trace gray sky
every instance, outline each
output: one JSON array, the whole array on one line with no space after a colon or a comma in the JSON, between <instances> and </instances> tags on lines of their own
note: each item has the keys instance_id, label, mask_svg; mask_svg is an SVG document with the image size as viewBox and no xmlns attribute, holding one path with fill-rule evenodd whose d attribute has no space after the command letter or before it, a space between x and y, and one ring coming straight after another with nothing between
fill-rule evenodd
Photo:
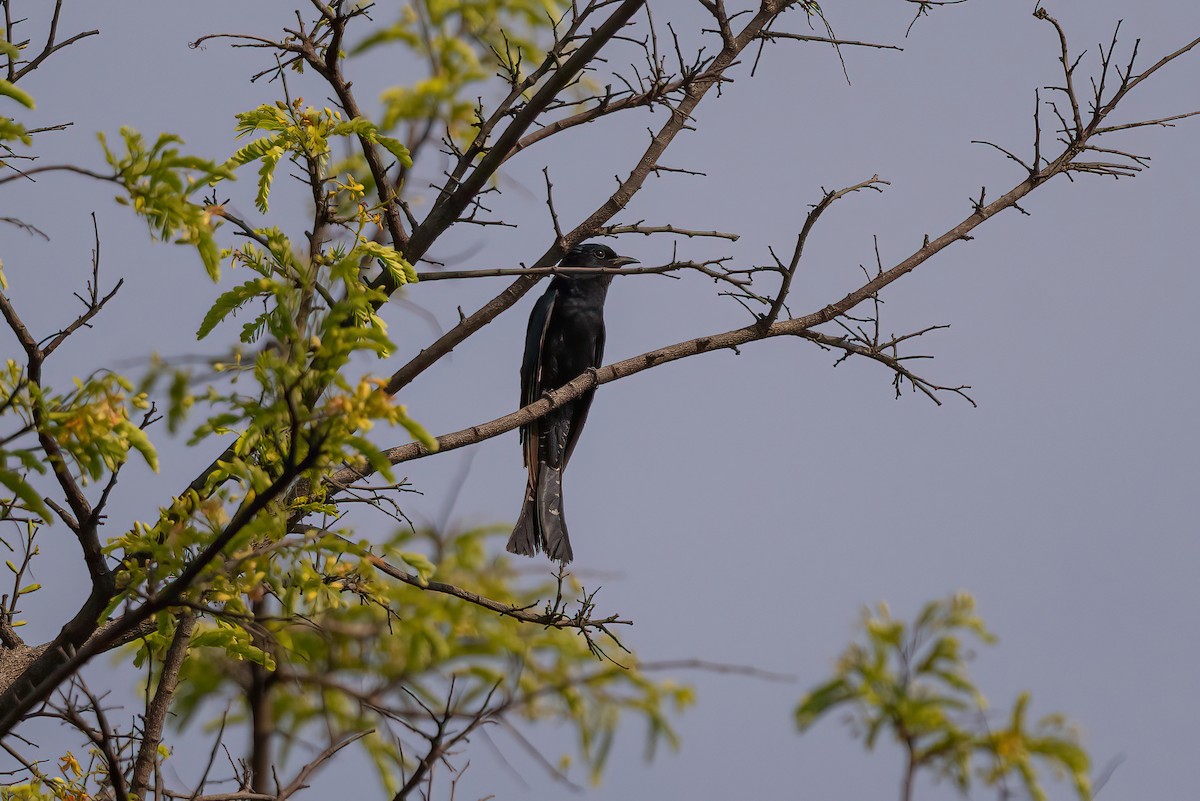
<instances>
[{"instance_id":1,"label":"gray sky","mask_svg":"<svg viewBox=\"0 0 1200 801\"><path fill-rule=\"evenodd\" d=\"M950 396L940 409L917 394L893 400L887 371L875 364L843 363L805 342L778 340L677 362L601 388L565 485L579 576L604 585L599 606L637 621L624 640L645 659L699 658L794 674L795 684L695 674L700 703L678 720L684 748L644 764L640 726L626 726L596 799L687 797L855 799L895 797L900 776L899 750L884 741L868 756L833 718L801 738L790 719L799 695L829 675L863 605L886 599L900 617L959 588L973 592L1000 645L980 652L971 672L1000 712L1028 688L1036 715L1062 710L1080 724L1097 767L1124 756L1103 798L1177 798L1198 785L1197 568L1198 380L1190 345L1198 286L1192 234L1199 211L1196 122L1132 132L1113 143L1153 158L1151 170L1134 180L1057 178L1022 204L1032 217L1008 211L885 291L884 327L897 332L950 323L918 344L925 375L946 384L970 384L979 409ZM708 173L651 180L620 220L738 231L739 243L682 241L681 258L724 256L762 265L769 246L789 251L805 211L822 190L880 175L890 188L841 200L814 232L791 301L796 313L812 311L842 296L872 262L874 234L886 267L964 218L983 184L993 198L1021 180L1019 168L971 139L987 139L1026 155L1031 149L1034 88L1061 82L1052 28L1030 16L1034 4L975 1L935 12L903 40L912 6L861 1L825 4L839 36L904 44L904 53L846 49L850 87L829 49L786 42L769 48L754 80L744 64L722 96L704 100L697 133L682 136L663 162ZM102 35L62 52L22 85L39 99L38 124L77 119L76 128L39 143L46 156L100 164L94 129L182 132L192 151L217 157L229 152L233 113L276 98L271 87L247 83L262 55L186 43L217 29L271 33L290 21L291 3L68 3L66 29L101 28ZM100 222L105 275L128 280L89 341L63 351L60 376L150 353L195 353L190 338L215 292L190 251L149 243L143 224L111 201L111 189L47 175L32 190L0 194L0 213L20 216L51 234L49 246L3 230L3 261L13 294L29 317L62 321L70 289L84 283L94 209ZM513 162L498 211L520 228L459 231L432 255L479 251L460 266L513 266L540 256L552 235L541 195L541 167L549 164L564 224L591 212L664 114L585 127ZM516 408L518 358L531 296L422 377L401 400L436 434L493 418ZM608 360L747 323L746 312L698 277L677 281L649 276L616 281L608 299ZM1143 67L1200 33L1200 7L1185 2L1059 2L1049 6L1090 60L1121 17L1124 49L1140 36ZM518 510L523 473L515 432L479 445L455 518L464 524L511 520ZM560 798L564 794L502 732L493 738L530 787L526 790L477 739L459 798ZM1200 109L1200 54L1192 54L1139 89L1117 121ZM408 294L447 327L506 285L501 280L420 285ZM213 454L202 453L160 476L125 477L112 520L139 518ZM465 451L408 464L408 477L425 492L409 511L434 519ZM396 306L388 313L400 361L435 338L427 324ZM651 265L670 260L671 240L625 238L616 247ZM405 77L384 64L355 80L362 99ZM529 732L553 759L564 750L559 730ZM71 575L45 576L38 577L70 594ZM950 788L922 786L920 798L950 797ZM684 3L662 2L660 23Z\"/></svg>"}]
</instances>

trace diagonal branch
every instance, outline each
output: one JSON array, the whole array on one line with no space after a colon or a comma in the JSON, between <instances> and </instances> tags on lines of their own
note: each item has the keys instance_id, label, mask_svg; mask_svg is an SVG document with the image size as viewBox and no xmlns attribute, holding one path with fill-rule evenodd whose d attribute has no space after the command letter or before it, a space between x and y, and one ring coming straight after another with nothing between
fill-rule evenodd
<instances>
[{"instance_id":1,"label":"diagonal branch","mask_svg":"<svg viewBox=\"0 0 1200 801\"><path fill-rule=\"evenodd\" d=\"M901 340L911 338L945 326L933 326L903 337L898 337L887 343L865 343L852 336L835 336L812 330L805 331L798 335L825 348L841 349L845 354L838 362L850 355L856 355L876 361L888 367L895 375L896 396L900 397L902 386L902 380L906 380L915 389L920 391L936 405L941 406L943 401L935 393L942 392L954 393L974 406L978 405L966 392L970 386L943 386L935 384L908 369L903 363L906 358L928 358L926 357L904 357L886 352Z\"/></svg>"},{"instance_id":2,"label":"diagonal branch","mask_svg":"<svg viewBox=\"0 0 1200 801\"><path fill-rule=\"evenodd\" d=\"M1160 118L1110 126L1100 127L1094 130L1095 135L1100 135L1128 129L1153 126L1166 127L1173 127L1173 122L1195 116L1200 115L1200 111L1193 111Z\"/></svg>"},{"instance_id":3,"label":"diagonal branch","mask_svg":"<svg viewBox=\"0 0 1200 801\"><path fill-rule=\"evenodd\" d=\"M1015 207L1021 199L1050 178L1069 170L1074 149L1069 147L1061 156L1036 174L1027 178L989 204L978 204L967 218L935 239L926 241L919 249L837 301L801 317L777 321L765 329L757 322L749 326L693 339L658 349L585 373L520 410L482 424L438 437L438 452L444 452L476 443L525 425L602 384L632 375L661 364L713 351L737 347L759 340L779 336L803 336L811 329L834 320L919 266L955 242L971 240L970 232L1000 212ZM432 453L416 442L389 449L384 455L394 464L428 456ZM349 483L361 477L362 472L345 468L330 478L330 484Z\"/></svg>"},{"instance_id":4,"label":"diagonal branch","mask_svg":"<svg viewBox=\"0 0 1200 801\"><path fill-rule=\"evenodd\" d=\"M549 137L572 128L624 110L648 106L685 87L689 80L685 78L678 78L636 94L624 96L614 100L606 97L598 99L595 106L555 120L522 137L512 148L508 158Z\"/></svg>"},{"instance_id":5,"label":"diagonal branch","mask_svg":"<svg viewBox=\"0 0 1200 801\"><path fill-rule=\"evenodd\" d=\"M514 109L524 96L550 71L563 65L563 56L570 43L576 40L581 26L592 14L611 2L598 2L594 0L581 9L572 4L572 21L560 36L556 33L554 42L539 65L521 79L517 78L516 72L512 73L511 89L508 95L500 101L486 120L480 120L477 133L473 140L462 152L452 171L448 174L449 181L443 188L443 192L450 191L450 185L459 183L472 163L489 149L487 141L496 127L506 118L515 115ZM511 148L504 161L528 145L523 138ZM553 101L552 97L540 111L546 111Z\"/></svg>"},{"instance_id":6,"label":"diagonal branch","mask_svg":"<svg viewBox=\"0 0 1200 801\"><path fill-rule=\"evenodd\" d=\"M297 774L294 779L275 796L271 796L272 801L285 801L299 791L307 788L309 779L321 766L341 750L373 732L373 728L337 737L319 754L308 762Z\"/></svg>"},{"instance_id":7,"label":"diagonal branch","mask_svg":"<svg viewBox=\"0 0 1200 801\"><path fill-rule=\"evenodd\" d=\"M320 456L321 448L314 444L305 456L238 511L224 529L181 570L179 574L162 589L109 625L98 630L97 619L112 597L112 589L105 595L96 591L64 631L74 626L91 634L62 646L63 633L50 646L40 651L37 657L0 696L0 738L10 732L28 712L95 656L109 650L158 613L174 606L204 570L242 530L283 496L296 478L312 468ZM98 599L101 608L93 608ZM76 642L83 642L76 650Z\"/></svg>"},{"instance_id":8,"label":"diagonal branch","mask_svg":"<svg viewBox=\"0 0 1200 801\"><path fill-rule=\"evenodd\" d=\"M559 260L568 247L593 235L611 218L625 208L653 171L663 153L678 134L689 127L695 110L710 89L725 80L724 75L773 18L785 10L787 3L766 3L736 37L729 37L721 51L703 72L692 80L684 97L671 111L671 117L658 131L627 178L620 182L616 191L597 209L533 264L533 268L543 268ZM473 314L467 317L414 357L391 376L385 388L389 394L395 395L459 344L513 305L537 283L538 277L524 275ZM424 252L406 253L412 262ZM500 141L490 155L501 152ZM432 212L422 229L433 216Z\"/></svg>"},{"instance_id":9,"label":"diagonal branch","mask_svg":"<svg viewBox=\"0 0 1200 801\"><path fill-rule=\"evenodd\" d=\"M405 248L405 256L412 264L424 256L430 246L453 224L499 168L521 136L536 120L564 87L586 68L597 54L627 23L647 0L624 0L607 20L598 26L559 68L554 71L487 150L476 166L452 192L440 196L427 217L413 233ZM385 271L376 282L389 294L396 289L393 278Z\"/></svg>"}]
</instances>

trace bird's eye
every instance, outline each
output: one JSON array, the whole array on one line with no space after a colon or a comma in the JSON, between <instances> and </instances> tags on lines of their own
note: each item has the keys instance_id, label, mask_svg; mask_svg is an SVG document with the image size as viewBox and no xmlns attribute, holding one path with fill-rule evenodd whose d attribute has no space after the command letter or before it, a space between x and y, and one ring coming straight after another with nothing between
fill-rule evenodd
<instances>
[{"instance_id":1,"label":"bird's eye","mask_svg":"<svg viewBox=\"0 0 1200 801\"><path fill-rule=\"evenodd\" d=\"M602 248L597 248L593 251L593 255L597 258L603 260L611 259L615 254L609 249L601 247Z\"/></svg>"}]
</instances>

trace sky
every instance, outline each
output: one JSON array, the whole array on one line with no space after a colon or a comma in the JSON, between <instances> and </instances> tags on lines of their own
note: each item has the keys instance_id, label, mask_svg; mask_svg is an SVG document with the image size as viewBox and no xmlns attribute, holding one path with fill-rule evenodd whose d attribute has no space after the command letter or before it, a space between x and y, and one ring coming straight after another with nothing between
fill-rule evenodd
<instances>
[{"instance_id":1,"label":"sky","mask_svg":"<svg viewBox=\"0 0 1200 801\"><path fill-rule=\"evenodd\" d=\"M1029 689L1035 715L1063 711L1079 724L1098 769L1120 758L1102 798L1176 798L1198 785L1199 644L1192 634L1200 603L1197 521L1200 380L1189 352L1198 284L1193 234L1200 209L1196 124L1125 132L1113 145L1153 158L1137 179L1059 178L984 226L884 291L883 327L897 333L946 324L917 342L923 374L940 384L969 384L978 408L950 395L939 408L917 393L894 398L887 370L782 338L672 363L600 388L564 485L579 577L603 585L599 605L636 621L623 640L646 660L701 659L790 675L788 682L692 672L700 702L677 720L683 747L645 762L638 722L623 729L603 782L578 798L718 797L844 799L896 797L901 773L899 749L885 741L869 756L835 718L799 736L791 714L802 692L828 677L865 604L886 600L901 618L958 589L970 591L1000 643L978 651L971 674L998 711ZM813 231L791 298L796 314L818 309L855 287L877 244L885 268L966 217L982 185L994 198L1021 180L1020 168L975 139L1030 153L1035 89L1062 82L1055 35L1027 3L974 1L940 9L911 28L912 4L850 1L824 4L839 37L901 44L904 52L845 49L846 76L830 48L784 41L766 49L754 78L743 63L719 97L710 97L663 162L706 174L653 178L618 220L738 232L739 241L680 240L679 257L766 264L770 247L789 252L806 210L823 191L880 175L890 187L841 199ZM21 85L39 99L38 124L78 120L39 150L99 166L95 129L183 132L194 153L229 153L233 113L276 98L271 87L247 79L264 66L261 52L187 45L203 34L229 30L270 34L291 21L291 3L67 3L64 31L99 27L102 33L58 54ZM216 292L187 249L154 244L108 187L47 175L35 187L0 191L0 215L20 216L50 234L49 244L0 228L0 252L13 297L32 320L61 321L70 313L70 290L87 279L93 210L102 235L102 281L127 280L89 339L71 343L54 368L61 379L106 365L128 370L153 351L184 356L198 351L191 336ZM502 177L498 212L519 227L457 230L431 254L458 267L514 266L538 258L553 236L540 187L548 166L564 224L590 214L665 116L660 112L586 126L516 158ZM417 380L400 398L429 430L443 434L513 411L518 395L517 366L532 294ZM702 277L618 279L608 293L608 361L749 323L747 313ZM470 472L451 519L462 526L513 520L525 478L515 432L405 467L422 492L407 511L417 520L438 518L446 489L469 463ZM1123 53L1139 37L1143 67L1200 34L1200 7L1166 0L1059 2L1046 7L1062 22L1088 73L1120 18ZM566 791L500 732L494 750L477 738L458 797L561 799ZM1200 52L1145 83L1117 118L1121 122L1200 109ZM507 278L419 285L407 295L445 328L504 288ZM172 473L133 473L111 509L114 519L145 518L162 496L213 456L180 452ZM397 304L386 310L401 362L437 337L431 324ZM624 237L613 246L649 265L671 260L672 239ZM354 79L362 99L407 76L392 64L372 62ZM561 730L533 727L527 734L553 758L564 749ZM330 777L340 786L372 798L375 786L361 774ZM695 21L682 0L665 0L655 15ZM70 599L72 574L38 576ZM922 783L919 798L951 797L951 788Z\"/></svg>"}]
</instances>

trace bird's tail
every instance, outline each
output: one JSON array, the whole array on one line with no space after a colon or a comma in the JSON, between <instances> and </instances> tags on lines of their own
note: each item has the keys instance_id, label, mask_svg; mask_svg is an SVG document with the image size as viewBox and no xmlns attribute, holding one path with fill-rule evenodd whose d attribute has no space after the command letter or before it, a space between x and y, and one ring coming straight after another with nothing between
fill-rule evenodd
<instances>
[{"instance_id":1,"label":"bird's tail","mask_svg":"<svg viewBox=\"0 0 1200 801\"><path fill-rule=\"evenodd\" d=\"M520 516L507 544L507 551L531 557L543 549L551 560L565 563L572 561L573 556L562 507L562 479L561 470L542 463L538 467L537 481L528 486Z\"/></svg>"},{"instance_id":2,"label":"bird's tail","mask_svg":"<svg viewBox=\"0 0 1200 801\"><path fill-rule=\"evenodd\" d=\"M539 529L536 521L536 488L532 482L528 486L519 518L509 539L506 548L508 552L526 556L535 556L542 548L542 542Z\"/></svg>"},{"instance_id":3,"label":"bird's tail","mask_svg":"<svg viewBox=\"0 0 1200 801\"><path fill-rule=\"evenodd\" d=\"M550 559L564 563L572 562L573 556L563 512L562 483L561 468L551 467L543 463L540 465L537 489L537 519L541 532L543 546Z\"/></svg>"}]
</instances>

